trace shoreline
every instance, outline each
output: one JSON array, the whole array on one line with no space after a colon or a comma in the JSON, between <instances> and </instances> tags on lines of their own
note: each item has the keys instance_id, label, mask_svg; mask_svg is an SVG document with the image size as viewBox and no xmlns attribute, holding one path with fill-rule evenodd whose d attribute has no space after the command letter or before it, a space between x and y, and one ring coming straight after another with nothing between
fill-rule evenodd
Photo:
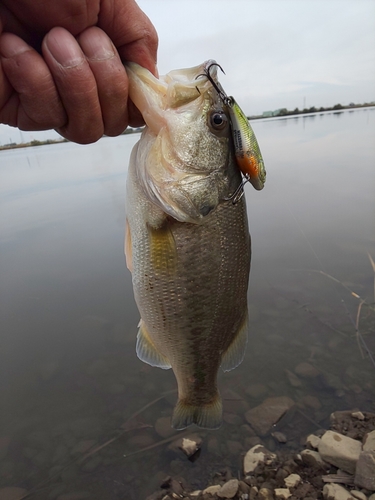
<instances>
[{"instance_id":1,"label":"shoreline","mask_svg":"<svg viewBox=\"0 0 375 500\"><path fill-rule=\"evenodd\" d=\"M317 109L313 107L308 110L289 111L286 109L279 110L278 114L268 115L270 116L258 115L252 115L247 117L249 121L259 120L262 119L264 120L297 116L307 116L305 115L313 116L319 114L332 112L335 113L340 113L347 110L352 110L374 108L374 104L357 104L359 105L345 106L337 105L331 108L321 108ZM0 145L0 151L23 148L64 143L65 142L72 142L62 137L59 139L50 139L43 141L35 140L25 143L13 143L4 145ZM124 135L138 133L143 129L143 127L134 129L128 128L120 135Z\"/></svg>"}]
</instances>

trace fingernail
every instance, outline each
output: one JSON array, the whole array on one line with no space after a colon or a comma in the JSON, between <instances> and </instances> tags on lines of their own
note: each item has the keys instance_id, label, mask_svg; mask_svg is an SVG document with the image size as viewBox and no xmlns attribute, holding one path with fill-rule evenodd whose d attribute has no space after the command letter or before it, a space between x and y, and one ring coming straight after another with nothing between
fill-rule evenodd
<instances>
[{"instance_id":1,"label":"fingernail","mask_svg":"<svg viewBox=\"0 0 375 500\"><path fill-rule=\"evenodd\" d=\"M45 42L47 48L55 60L62 66L66 68L80 65L84 60L84 56L77 42L73 36L63 28L54 28L47 36Z\"/></svg>"},{"instance_id":2,"label":"fingernail","mask_svg":"<svg viewBox=\"0 0 375 500\"><path fill-rule=\"evenodd\" d=\"M106 36L102 36L98 36L84 37L80 38L80 43L83 51L88 59L96 61L106 60L111 58L115 56L115 51L113 46L110 40Z\"/></svg>"},{"instance_id":3,"label":"fingernail","mask_svg":"<svg viewBox=\"0 0 375 500\"><path fill-rule=\"evenodd\" d=\"M8 33L2 34L0 48L2 57L9 58L22 54L33 49L21 39L15 35Z\"/></svg>"}]
</instances>

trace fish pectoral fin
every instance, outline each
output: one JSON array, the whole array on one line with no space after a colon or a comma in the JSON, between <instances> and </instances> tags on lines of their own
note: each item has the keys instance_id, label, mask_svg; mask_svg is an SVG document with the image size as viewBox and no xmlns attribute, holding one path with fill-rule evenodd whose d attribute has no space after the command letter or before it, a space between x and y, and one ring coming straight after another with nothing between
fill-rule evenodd
<instances>
[{"instance_id":1,"label":"fish pectoral fin","mask_svg":"<svg viewBox=\"0 0 375 500\"><path fill-rule=\"evenodd\" d=\"M126 219L125 240L125 255L127 268L128 268L131 273L133 271L132 252L132 245L130 228L129 223L127 217Z\"/></svg>"},{"instance_id":2,"label":"fish pectoral fin","mask_svg":"<svg viewBox=\"0 0 375 500\"><path fill-rule=\"evenodd\" d=\"M182 400L178 400L172 416L172 427L177 430L182 430L192 424L195 424L201 428L216 429L220 427L222 423L222 401L218 392L210 402L198 405L188 401Z\"/></svg>"},{"instance_id":3,"label":"fish pectoral fin","mask_svg":"<svg viewBox=\"0 0 375 500\"><path fill-rule=\"evenodd\" d=\"M248 335L248 316L246 312L244 320L239 329L236 336L231 343L228 348L223 354L222 359L221 367L224 372L232 370L238 366L243 360L246 348Z\"/></svg>"},{"instance_id":4,"label":"fish pectoral fin","mask_svg":"<svg viewBox=\"0 0 375 500\"><path fill-rule=\"evenodd\" d=\"M144 362L152 366L157 367L164 369L168 369L172 367L171 366L168 359L163 355L158 352L150 337L150 336L142 319L141 319L137 336L136 351L138 358Z\"/></svg>"},{"instance_id":5,"label":"fish pectoral fin","mask_svg":"<svg viewBox=\"0 0 375 500\"><path fill-rule=\"evenodd\" d=\"M174 238L168 220L165 220L163 224L160 228L155 228L150 225L147 225L149 235L150 247L150 256L152 264L155 270L160 271L174 271L176 267L177 252Z\"/></svg>"}]
</instances>

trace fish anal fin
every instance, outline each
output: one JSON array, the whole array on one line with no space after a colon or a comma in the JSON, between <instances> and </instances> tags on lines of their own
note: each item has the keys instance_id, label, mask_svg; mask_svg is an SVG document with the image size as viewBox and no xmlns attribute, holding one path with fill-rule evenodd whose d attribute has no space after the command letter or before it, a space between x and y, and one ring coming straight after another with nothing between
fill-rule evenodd
<instances>
[{"instance_id":1,"label":"fish anal fin","mask_svg":"<svg viewBox=\"0 0 375 500\"><path fill-rule=\"evenodd\" d=\"M172 368L167 358L158 352L150 336L142 319L141 319L137 336L136 351L137 355L139 359L148 364L152 366L159 367L163 369L167 369Z\"/></svg>"},{"instance_id":2,"label":"fish anal fin","mask_svg":"<svg viewBox=\"0 0 375 500\"><path fill-rule=\"evenodd\" d=\"M156 271L167 271L173 272L176 267L177 253L175 241L171 230L169 221L165 220L162 226L158 228L155 228L150 225L147 226L150 240L150 256L152 265Z\"/></svg>"},{"instance_id":3,"label":"fish anal fin","mask_svg":"<svg viewBox=\"0 0 375 500\"><path fill-rule=\"evenodd\" d=\"M128 219L126 219L125 238L125 255L127 268L128 268L131 273L133 271L132 252L132 245L130 228L129 224Z\"/></svg>"},{"instance_id":4,"label":"fish anal fin","mask_svg":"<svg viewBox=\"0 0 375 500\"><path fill-rule=\"evenodd\" d=\"M222 423L222 401L218 392L215 397L210 402L199 405L180 399L177 403L172 416L172 427L178 430L184 429L190 425L195 424L201 428L216 429L220 427Z\"/></svg>"},{"instance_id":5,"label":"fish anal fin","mask_svg":"<svg viewBox=\"0 0 375 500\"><path fill-rule=\"evenodd\" d=\"M232 370L237 367L241 363L243 359L245 354L248 336L248 317L247 313L246 313L243 321L235 337L223 355L222 360L221 367L224 372Z\"/></svg>"}]
</instances>

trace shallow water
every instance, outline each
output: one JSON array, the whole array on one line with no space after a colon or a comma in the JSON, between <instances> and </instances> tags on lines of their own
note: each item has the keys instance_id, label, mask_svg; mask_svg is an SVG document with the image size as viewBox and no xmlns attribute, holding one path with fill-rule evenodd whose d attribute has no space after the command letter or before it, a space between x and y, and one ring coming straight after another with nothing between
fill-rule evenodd
<instances>
[{"instance_id":1,"label":"shallow water","mask_svg":"<svg viewBox=\"0 0 375 500\"><path fill-rule=\"evenodd\" d=\"M93 145L81 146L69 143L0 152L0 322L0 487L19 486L30 490L48 480L34 498L56 498L64 492L86 491L91 499L142 499L153 491L166 475L183 476L193 488L204 486L218 468L241 469L240 453L250 447L252 437L243 414L267 397L285 395L300 403L299 409L278 426L289 440L281 446L270 436L263 438L267 447L297 448L307 432L326 425L331 411L356 407L374 412L375 368L365 348L375 351L374 315L364 303L360 312L359 332L363 335L362 354L355 324L361 299L374 303L374 274L367 253L375 259L375 108L254 121L253 126L263 153L268 175L265 190L257 192L247 185L246 189L253 254L249 294L251 334L244 363L232 372L218 376L228 418L219 431L203 432L203 446L198 460L191 462L165 444L135 456L123 456L162 440L152 427L160 416L170 416L176 395L171 393L142 412L131 424L136 427L82 462L72 463L92 445L106 443L134 412L176 387L173 373L144 365L135 355L135 337L139 318L123 253L125 180L128 157L138 135L105 138ZM320 370L319 378L295 380L287 373L306 360Z\"/></svg>"}]
</instances>

